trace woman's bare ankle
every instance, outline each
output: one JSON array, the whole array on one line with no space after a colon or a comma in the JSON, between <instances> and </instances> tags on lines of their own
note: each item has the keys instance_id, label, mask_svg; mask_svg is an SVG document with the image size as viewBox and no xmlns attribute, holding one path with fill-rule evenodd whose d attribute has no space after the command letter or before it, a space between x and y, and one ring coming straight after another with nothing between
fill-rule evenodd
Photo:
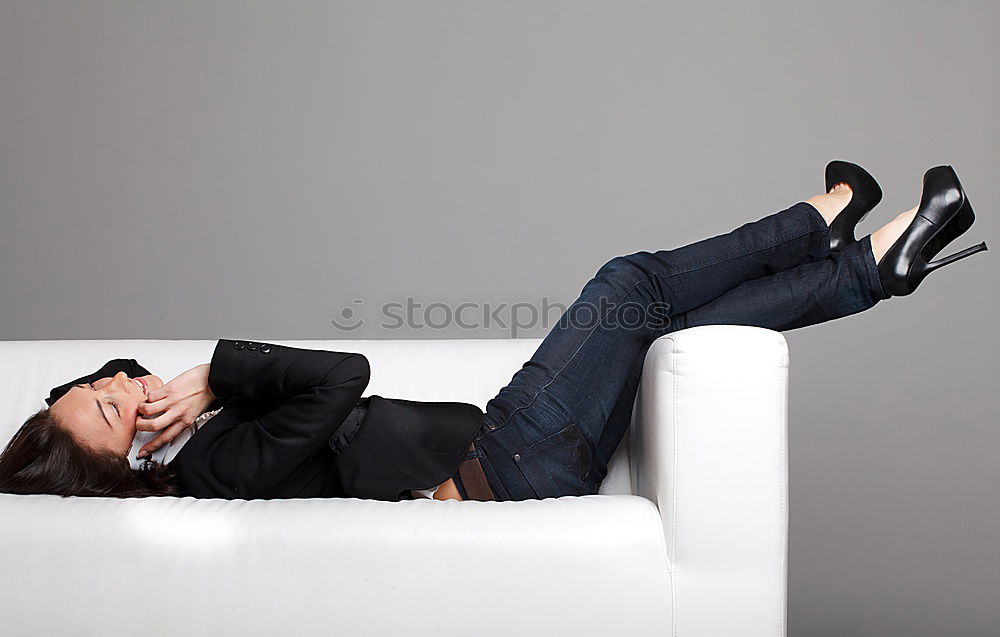
<instances>
[{"instance_id":1,"label":"woman's bare ankle","mask_svg":"<svg viewBox=\"0 0 1000 637\"><path fill-rule=\"evenodd\" d=\"M841 182L834 185L830 192L822 195L817 195L805 201L811 205L819 212L826 222L828 227L833 222L837 215L847 207L853 195L851 188L845 183Z\"/></svg>"},{"instance_id":2,"label":"woman's bare ankle","mask_svg":"<svg viewBox=\"0 0 1000 637\"><path fill-rule=\"evenodd\" d=\"M871 234L871 242L873 254L877 263L881 261L885 254L909 226L913 219L917 210L916 206L909 210L901 213L888 223Z\"/></svg>"}]
</instances>

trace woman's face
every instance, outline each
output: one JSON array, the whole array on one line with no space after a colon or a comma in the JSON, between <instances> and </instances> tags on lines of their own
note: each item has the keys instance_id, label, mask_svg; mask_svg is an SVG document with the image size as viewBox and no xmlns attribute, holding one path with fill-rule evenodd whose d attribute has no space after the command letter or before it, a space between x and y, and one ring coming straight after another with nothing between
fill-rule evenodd
<instances>
[{"instance_id":1,"label":"woman's face","mask_svg":"<svg viewBox=\"0 0 1000 637\"><path fill-rule=\"evenodd\" d=\"M131 379L122 371L111 377L103 378L92 383L74 386L51 405L50 411L63 427L70 431L76 440L93 448L109 450L122 455L128 453L135 435L139 404L145 402L147 393L164 385L163 381L154 374Z\"/></svg>"}]
</instances>

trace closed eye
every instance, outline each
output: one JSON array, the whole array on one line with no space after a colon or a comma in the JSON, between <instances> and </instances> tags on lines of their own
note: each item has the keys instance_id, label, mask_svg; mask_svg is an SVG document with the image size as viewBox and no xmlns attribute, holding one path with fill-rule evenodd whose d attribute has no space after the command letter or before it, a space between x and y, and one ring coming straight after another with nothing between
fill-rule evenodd
<instances>
[{"instance_id":1,"label":"closed eye","mask_svg":"<svg viewBox=\"0 0 1000 637\"><path fill-rule=\"evenodd\" d=\"M114 401L107 401L114 409L121 420L121 415L119 407ZM93 386L92 382L88 382L87 384L91 390L97 391L95 387Z\"/></svg>"}]
</instances>

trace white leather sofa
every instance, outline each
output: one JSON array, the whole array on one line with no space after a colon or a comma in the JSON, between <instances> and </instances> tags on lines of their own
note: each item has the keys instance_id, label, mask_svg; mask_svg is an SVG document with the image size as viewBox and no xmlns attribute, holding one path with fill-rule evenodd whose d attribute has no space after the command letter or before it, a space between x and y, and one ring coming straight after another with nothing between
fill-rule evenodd
<instances>
[{"instance_id":1,"label":"white leather sofa","mask_svg":"<svg viewBox=\"0 0 1000 637\"><path fill-rule=\"evenodd\" d=\"M788 518L786 436L787 348L782 334L754 327L710 326L679 331L659 339L649 351L633 424L598 495L518 502L403 501L398 503L356 499L236 501L171 498L127 499L0 495L0 635L172 635L564 636L777 636L785 634L787 522ZM371 394L426 400L462 400L483 406L537 347L536 340L365 341L268 341L290 345L362 352L372 361ZM0 440L3 445L53 386L94 370L113 357L133 358L166 380L193 365L209 361L215 341L0 341Z\"/></svg>"}]
</instances>

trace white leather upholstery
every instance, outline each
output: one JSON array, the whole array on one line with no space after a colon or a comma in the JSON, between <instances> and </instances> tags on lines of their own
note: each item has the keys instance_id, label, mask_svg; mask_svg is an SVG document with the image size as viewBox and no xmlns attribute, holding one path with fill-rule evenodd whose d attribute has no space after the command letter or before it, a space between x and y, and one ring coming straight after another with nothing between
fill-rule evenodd
<instances>
[{"instance_id":1,"label":"white leather upholstery","mask_svg":"<svg viewBox=\"0 0 1000 637\"><path fill-rule=\"evenodd\" d=\"M746 327L726 329L713 326L687 329L658 339L647 354L631 434L635 493L653 500L661 513L672 575L674 635L784 635L788 510L787 485L787 347L784 337L776 332Z\"/></svg>"},{"instance_id":2,"label":"white leather upholstery","mask_svg":"<svg viewBox=\"0 0 1000 637\"><path fill-rule=\"evenodd\" d=\"M309 633L355 635L587 635L772 636L784 634L787 525L787 462L785 453L787 350L781 334L753 327L711 325L672 333L650 348L632 430L617 452L600 495L519 502L406 501L397 503L358 499L239 501L156 498L126 500L0 494L0 624L2 635L296 635ZM370 393L421 400L461 400L483 406L537 348L538 340L375 341L285 341L256 338L270 342L364 353L372 363ZM40 407L49 388L96 369L112 357L134 358L165 380L210 357L215 341L0 341L0 443L4 444L25 418Z\"/></svg>"}]
</instances>

